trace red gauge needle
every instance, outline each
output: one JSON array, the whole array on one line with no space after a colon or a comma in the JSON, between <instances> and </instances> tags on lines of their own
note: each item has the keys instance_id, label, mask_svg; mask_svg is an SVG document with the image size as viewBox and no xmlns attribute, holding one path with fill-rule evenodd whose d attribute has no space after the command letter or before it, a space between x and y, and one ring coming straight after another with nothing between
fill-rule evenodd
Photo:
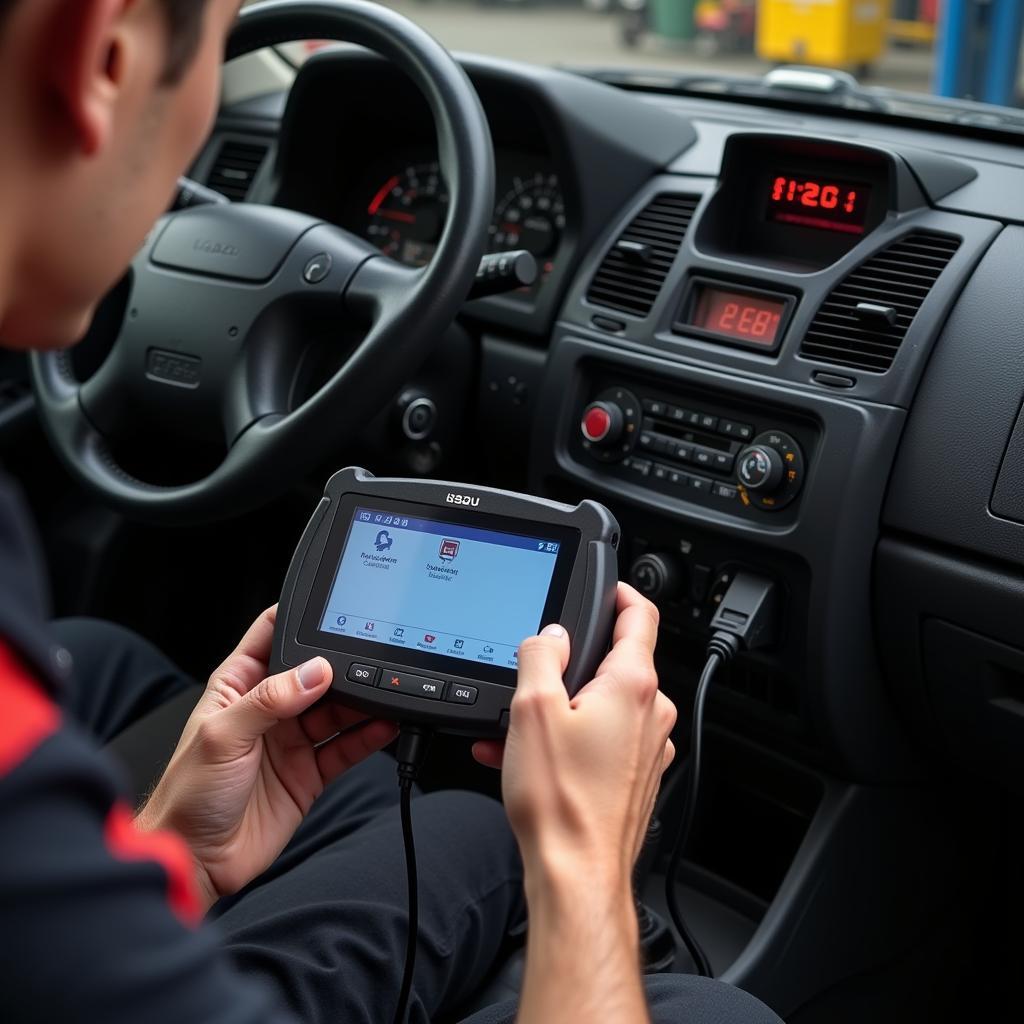
<instances>
[{"instance_id":1,"label":"red gauge needle","mask_svg":"<svg viewBox=\"0 0 1024 1024\"><path fill-rule=\"evenodd\" d=\"M416 217L412 214L396 210L378 209L375 215L388 219L404 223L413 224L416 222Z\"/></svg>"}]
</instances>

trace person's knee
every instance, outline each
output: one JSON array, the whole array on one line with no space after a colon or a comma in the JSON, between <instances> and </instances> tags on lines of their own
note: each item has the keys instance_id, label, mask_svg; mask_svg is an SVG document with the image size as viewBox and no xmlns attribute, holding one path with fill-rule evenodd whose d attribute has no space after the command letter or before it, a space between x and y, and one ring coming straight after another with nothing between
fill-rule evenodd
<instances>
[{"instance_id":1,"label":"person's knee","mask_svg":"<svg viewBox=\"0 0 1024 1024\"><path fill-rule=\"evenodd\" d=\"M73 653L78 653L83 657L89 650L108 651L112 648L133 647L147 642L127 628L106 620L87 617L68 617L52 621L50 625L51 632L58 642Z\"/></svg>"},{"instance_id":2,"label":"person's knee","mask_svg":"<svg viewBox=\"0 0 1024 1024\"><path fill-rule=\"evenodd\" d=\"M518 860L518 851L504 808L496 799L475 792L460 790L445 790L430 793L414 801L414 821L450 836L452 850L459 846L478 853L481 847L489 851Z\"/></svg>"},{"instance_id":3,"label":"person's knee","mask_svg":"<svg viewBox=\"0 0 1024 1024\"><path fill-rule=\"evenodd\" d=\"M658 974L645 979L653 1024L678 1024L684 1020L688 1024L782 1024L780 1018L766 1005L748 992L723 982L686 974Z\"/></svg>"},{"instance_id":4,"label":"person's knee","mask_svg":"<svg viewBox=\"0 0 1024 1024\"><path fill-rule=\"evenodd\" d=\"M436 791L425 795L418 799L414 806L422 808L424 817L428 815L432 818L466 820L476 823L482 831L492 832L510 833L507 817L502 804L493 798L474 791L453 789Z\"/></svg>"}]
</instances>

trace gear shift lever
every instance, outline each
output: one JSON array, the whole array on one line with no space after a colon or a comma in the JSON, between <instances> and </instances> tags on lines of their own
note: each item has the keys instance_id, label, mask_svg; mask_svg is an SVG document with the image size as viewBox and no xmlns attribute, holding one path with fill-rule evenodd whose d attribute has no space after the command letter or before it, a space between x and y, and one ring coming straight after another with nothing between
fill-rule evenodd
<instances>
[{"instance_id":1,"label":"gear shift lever","mask_svg":"<svg viewBox=\"0 0 1024 1024\"><path fill-rule=\"evenodd\" d=\"M649 974L666 972L672 968L675 959L676 945L674 936L666 921L658 914L647 906L643 899L643 892L659 852L662 830L660 820L653 815L647 829L644 841L634 869L633 878L634 897L638 923L641 955L644 972Z\"/></svg>"}]
</instances>

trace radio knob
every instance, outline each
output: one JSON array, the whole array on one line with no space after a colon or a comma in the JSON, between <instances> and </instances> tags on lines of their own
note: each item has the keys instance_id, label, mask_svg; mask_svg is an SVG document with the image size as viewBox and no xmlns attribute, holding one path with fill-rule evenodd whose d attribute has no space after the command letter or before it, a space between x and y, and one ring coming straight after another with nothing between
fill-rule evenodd
<instances>
[{"instance_id":1,"label":"radio knob","mask_svg":"<svg viewBox=\"0 0 1024 1024\"><path fill-rule=\"evenodd\" d=\"M654 601L672 600L681 593L683 581L683 574L675 560L669 556L657 553L647 553L634 560L630 570L630 582L644 596Z\"/></svg>"},{"instance_id":2,"label":"radio knob","mask_svg":"<svg viewBox=\"0 0 1024 1024\"><path fill-rule=\"evenodd\" d=\"M783 458L776 449L767 445L752 445L741 451L737 461L737 472L740 482L750 491L770 493L781 485L785 472Z\"/></svg>"},{"instance_id":3,"label":"radio knob","mask_svg":"<svg viewBox=\"0 0 1024 1024\"><path fill-rule=\"evenodd\" d=\"M593 445L604 447L613 445L621 438L624 424L623 410L615 402L595 401L586 407L581 418L580 427L583 437Z\"/></svg>"}]
</instances>

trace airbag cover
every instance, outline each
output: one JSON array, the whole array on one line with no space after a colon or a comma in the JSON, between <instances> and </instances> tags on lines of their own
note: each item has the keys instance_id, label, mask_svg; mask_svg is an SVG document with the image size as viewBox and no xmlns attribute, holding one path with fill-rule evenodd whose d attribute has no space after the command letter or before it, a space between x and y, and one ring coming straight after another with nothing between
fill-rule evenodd
<instances>
[{"instance_id":1,"label":"airbag cover","mask_svg":"<svg viewBox=\"0 0 1024 1024\"><path fill-rule=\"evenodd\" d=\"M298 239L317 222L307 216L283 209L245 204L231 205L224 204L200 207L182 211L171 217L152 250L151 262L161 266L202 275L251 282L267 282L273 277Z\"/></svg>"}]
</instances>

